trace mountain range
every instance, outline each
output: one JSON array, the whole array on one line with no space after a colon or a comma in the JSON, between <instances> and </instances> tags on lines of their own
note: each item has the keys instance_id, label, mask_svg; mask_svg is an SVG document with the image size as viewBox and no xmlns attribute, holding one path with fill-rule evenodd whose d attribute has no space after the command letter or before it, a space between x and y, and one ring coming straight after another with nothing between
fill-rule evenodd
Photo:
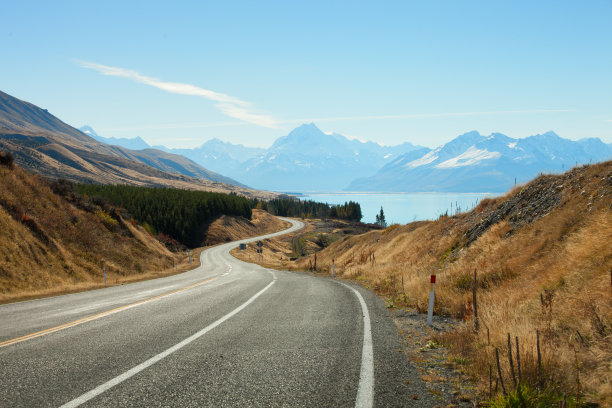
<instances>
[{"instance_id":1,"label":"mountain range","mask_svg":"<svg viewBox=\"0 0 612 408\"><path fill-rule=\"evenodd\" d=\"M540 173L557 173L562 172L576 165L608 160L612 158L612 145L605 144L598 137L574 141L562 138L552 131L525 138L515 139L499 133L494 133L488 136L472 131L459 136L448 143L430 151L409 153L401 156L384 166L375 175L354 180L346 189L354 191L399 192L429 192L433 191L458 192L504 192L515 184L529 181Z\"/></svg>"},{"instance_id":2,"label":"mountain range","mask_svg":"<svg viewBox=\"0 0 612 408\"><path fill-rule=\"evenodd\" d=\"M56 178L60 177L82 182L121 183L213 190L262 196L263 192L247 188L285 192L331 192L335 191L384 192L504 192L517 183L526 182L541 172L552 173L561 172L575 165L612 159L612 146L596 138L574 141L562 138L553 132L517 139L498 133L484 136L475 131L466 133L435 149L417 146L407 142L396 146L385 146L375 143L349 139L337 133L324 133L313 123L300 126L277 140L268 149L247 147L212 139L195 149L171 149L161 146L150 146L141 138L103 138L88 126L77 130L39 107L0 92L0 149L12 151L17 163L35 173Z\"/></svg>"},{"instance_id":3,"label":"mountain range","mask_svg":"<svg viewBox=\"0 0 612 408\"><path fill-rule=\"evenodd\" d=\"M193 149L170 149L163 146L154 147L167 152L182 155L209 169L222 173L254 188L267 190L287 192L339 191L357 177L365 177L373 174L383 166L406 152L422 151L422 147L413 145L408 142L395 146L385 146L372 142L364 142L348 138L336 133L328 134L321 131L315 123L301 125L292 131L288 135L278 138L269 149L247 147L213 139ZM113 140L125 146L140 142L134 139L115 139ZM94 132L90 127L82 127L80 130ZM103 139L107 144L114 139Z\"/></svg>"},{"instance_id":4,"label":"mountain range","mask_svg":"<svg viewBox=\"0 0 612 408\"><path fill-rule=\"evenodd\" d=\"M303 125L295 129L286 136L277 139L267 151L245 161L242 166L243 177L239 179L252 187L270 190L294 192L317 191L337 191L348 185L355 178L372 174L394 158L403 154L420 148L407 143L396 146L382 146L376 143L351 140L339 134L325 134L312 123Z\"/></svg>"},{"instance_id":5,"label":"mountain range","mask_svg":"<svg viewBox=\"0 0 612 408\"><path fill-rule=\"evenodd\" d=\"M476 131L466 133L435 149L417 146L407 143L395 146L382 146L376 143L351 140L337 133L324 133L312 123L300 126L285 136L278 138L269 149L245 147L213 139L194 149L170 149L156 145L159 150L183 155L204 166L255 188L289 192L323 192L338 191L375 192L504 192L517 183L527 182L541 172L553 173L561 172L575 165L612 159L612 147L595 138L574 141L560 137L552 131L517 140L497 132L485 137ZM140 142L133 139L114 139L128 143Z\"/></svg>"}]
</instances>

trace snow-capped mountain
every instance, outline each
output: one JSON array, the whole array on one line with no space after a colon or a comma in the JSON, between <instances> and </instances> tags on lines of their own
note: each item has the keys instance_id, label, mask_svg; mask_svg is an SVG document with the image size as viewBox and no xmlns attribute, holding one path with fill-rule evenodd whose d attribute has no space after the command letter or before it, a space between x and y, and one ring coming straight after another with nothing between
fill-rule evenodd
<instances>
[{"instance_id":1,"label":"snow-capped mountain","mask_svg":"<svg viewBox=\"0 0 612 408\"><path fill-rule=\"evenodd\" d=\"M113 137L109 138L103 137L98 135L91 126L86 125L79 128L79 130L91 137L103 143L110 145L121 146L129 149L136 150L140 150L150 148L151 146L138 136L134 138L115 138Z\"/></svg>"},{"instance_id":2,"label":"snow-capped mountain","mask_svg":"<svg viewBox=\"0 0 612 408\"><path fill-rule=\"evenodd\" d=\"M407 153L384 166L373 176L354 180L346 189L352 191L421 192L432 191L473 192L502 192L512 187L515 182L520 183L531 179L541 172L561 172L569 169L575 165L612 159L612 147L595 138L573 141L561 138L553 132L537 135L522 139L515 139L499 133L484 136L473 131L457 137L450 142L433 150Z\"/></svg>"},{"instance_id":3,"label":"snow-capped mountain","mask_svg":"<svg viewBox=\"0 0 612 408\"><path fill-rule=\"evenodd\" d=\"M239 144L236 145L228 142L224 142L214 137L198 147L190 149L169 149L160 145L155 147L168 152L182 155L205 167L217 172L224 174L233 174L229 177L234 177L243 178L243 173L244 163L250 159L266 152L264 148L249 147Z\"/></svg>"},{"instance_id":4,"label":"snow-capped mountain","mask_svg":"<svg viewBox=\"0 0 612 408\"><path fill-rule=\"evenodd\" d=\"M327 191L338 191L355 178L370 175L400 155L419 148L409 143L405 143L397 146L382 146L376 143L351 140L339 134L325 134L314 123L301 125L286 136L278 138L266 152L250 159L244 164L240 175L225 172L255 188L286 192Z\"/></svg>"}]
</instances>

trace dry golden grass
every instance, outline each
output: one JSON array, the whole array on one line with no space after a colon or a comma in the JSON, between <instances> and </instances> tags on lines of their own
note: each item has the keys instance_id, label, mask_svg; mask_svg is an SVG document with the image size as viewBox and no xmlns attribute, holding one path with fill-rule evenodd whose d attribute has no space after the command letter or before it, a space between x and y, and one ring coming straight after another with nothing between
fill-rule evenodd
<instances>
[{"instance_id":1,"label":"dry golden grass","mask_svg":"<svg viewBox=\"0 0 612 408\"><path fill-rule=\"evenodd\" d=\"M124 222L110 223L105 214L93 214L80 210L53 193L44 179L29 174L17 167L12 170L0 166L0 303L94 288L103 285L102 264L106 265L108 285L155 277L175 272L174 262L184 269L186 257L182 254L173 254L146 232L140 228Z\"/></svg>"},{"instance_id":2,"label":"dry golden grass","mask_svg":"<svg viewBox=\"0 0 612 408\"><path fill-rule=\"evenodd\" d=\"M602 164L577 168L561 176L542 176L527 185L518 187L502 197L485 200L471 212L430 222L419 222L344 239L317 253L318 270L329 270L334 257L338 276L359 281L390 299L391 303L409 305L426 312L431 270L437 268L435 313L454 316L465 321L455 332L440 339L457 355L470 361L469 368L478 380L484 393L488 393L490 364L495 372L494 347L499 349L505 386L512 387L508 358L507 335L511 334L513 350L519 337L522 378L533 385L537 383L536 330L540 332L543 357L543 377L568 395L580 394L584 399L610 407L612 402L612 161ZM481 330L476 334L473 329L472 286L474 269L478 275L478 306ZM311 255L297 261L292 267L307 270L314 259ZM471 242L467 239L478 226L482 227ZM501 207L508 210L499 217Z\"/></svg>"}]
</instances>

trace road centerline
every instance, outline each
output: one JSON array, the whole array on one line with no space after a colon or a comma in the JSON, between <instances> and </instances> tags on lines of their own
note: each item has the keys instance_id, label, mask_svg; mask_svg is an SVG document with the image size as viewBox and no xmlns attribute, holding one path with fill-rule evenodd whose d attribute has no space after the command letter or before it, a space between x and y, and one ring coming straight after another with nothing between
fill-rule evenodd
<instances>
[{"instance_id":1,"label":"road centerline","mask_svg":"<svg viewBox=\"0 0 612 408\"><path fill-rule=\"evenodd\" d=\"M36 332L12 339L0 342L0 348L26 341L73 327L95 320L117 313L157 300L185 291L215 280L217 276L213 277L185 287L172 291L125 305L87 317Z\"/></svg>"},{"instance_id":2,"label":"road centerline","mask_svg":"<svg viewBox=\"0 0 612 408\"><path fill-rule=\"evenodd\" d=\"M173 346L158 354L138 365L74 399L61 406L60 408L70 408L77 407L92 399L117 385L123 382L165 358L201 337L226 321L244 309L276 283L276 275L274 279L265 287L250 298L244 303L232 311L196 333Z\"/></svg>"}]
</instances>

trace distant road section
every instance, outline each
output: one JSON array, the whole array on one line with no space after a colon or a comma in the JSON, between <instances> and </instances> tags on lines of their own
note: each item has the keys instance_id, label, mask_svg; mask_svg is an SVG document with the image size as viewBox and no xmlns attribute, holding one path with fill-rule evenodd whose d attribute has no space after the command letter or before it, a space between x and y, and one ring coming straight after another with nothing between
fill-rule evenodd
<instances>
[{"instance_id":1,"label":"distant road section","mask_svg":"<svg viewBox=\"0 0 612 408\"><path fill-rule=\"evenodd\" d=\"M80 293L0 306L0 358L3 374L0 378L0 406L14 407L49 406L75 407L80 406L241 406L430 406L425 395L414 401L414 386L405 385L407 379L419 380L400 352L397 331L382 302L373 294L360 287L306 274L271 270L236 260L228 252L239 244L296 231L304 226L300 221L286 219L293 225L285 231L213 247L201 253L201 266L189 272L160 279Z\"/></svg>"}]
</instances>

